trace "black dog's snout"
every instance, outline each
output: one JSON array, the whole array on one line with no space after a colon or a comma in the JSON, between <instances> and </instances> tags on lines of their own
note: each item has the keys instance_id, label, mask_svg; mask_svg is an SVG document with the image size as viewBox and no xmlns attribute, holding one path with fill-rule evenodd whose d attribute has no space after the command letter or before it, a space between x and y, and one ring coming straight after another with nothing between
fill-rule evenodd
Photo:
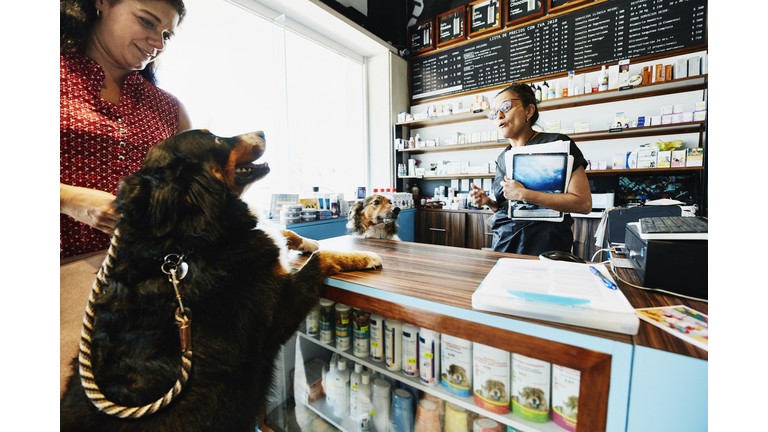
<instances>
[{"instance_id":1,"label":"black dog's snout","mask_svg":"<svg viewBox=\"0 0 768 432\"><path fill-rule=\"evenodd\" d=\"M258 131L254 133L262 139L265 139L265 135L263 131Z\"/></svg>"},{"instance_id":2,"label":"black dog's snout","mask_svg":"<svg viewBox=\"0 0 768 432\"><path fill-rule=\"evenodd\" d=\"M399 214L400 210L400 208L398 207L394 207L392 210L392 214L397 215Z\"/></svg>"}]
</instances>

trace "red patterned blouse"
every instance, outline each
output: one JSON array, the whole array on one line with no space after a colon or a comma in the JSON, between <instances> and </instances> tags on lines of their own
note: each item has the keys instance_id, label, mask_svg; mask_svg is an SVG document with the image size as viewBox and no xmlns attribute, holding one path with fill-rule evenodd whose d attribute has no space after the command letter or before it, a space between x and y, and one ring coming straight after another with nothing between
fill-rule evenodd
<instances>
[{"instance_id":1,"label":"red patterned blouse","mask_svg":"<svg viewBox=\"0 0 768 432\"><path fill-rule=\"evenodd\" d=\"M101 190L116 194L121 179L141 168L145 156L150 147L177 132L179 121L180 104L175 97L148 82L136 71L126 77L121 91L120 102L118 106L101 98L100 91L105 75L100 65L84 53L73 53L60 56L60 182L69 185ZM109 235L77 221L66 215L60 213L60 259L107 248L109 244Z\"/></svg>"}]
</instances>

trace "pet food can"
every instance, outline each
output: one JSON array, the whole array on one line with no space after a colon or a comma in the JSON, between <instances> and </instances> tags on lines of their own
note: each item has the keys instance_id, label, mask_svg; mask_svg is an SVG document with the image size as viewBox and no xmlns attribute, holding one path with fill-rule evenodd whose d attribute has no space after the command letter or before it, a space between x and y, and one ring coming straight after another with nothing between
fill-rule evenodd
<instances>
[{"instance_id":1,"label":"pet food can","mask_svg":"<svg viewBox=\"0 0 768 432\"><path fill-rule=\"evenodd\" d=\"M526 420L537 423L544 423L548 421L550 401L550 385L551 367L550 363L516 354L512 354L512 409L513 413Z\"/></svg>"},{"instance_id":2,"label":"pet food can","mask_svg":"<svg viewBox=\"0 0 768 432\"><path fill-rule=\"evenodd\" d=\"M384 362L384 338L383 325L384 317L376 314L371 314L369 323L370 329L370 359L375 362Z\"/></svg>"},{"instance_id":3,"label":"pet food can","mask_svg":"<svg viewBox=\"0 0 768 432\"><path fill-rule=\"evenodd\" d=\"M510 352L477 343L473 343L473 378L474 402L478 407L497 414L505 414L509 412L510 366Z\"/></svg>"},{"instance_id":4,"label":"pet food can","mask_svg":"<svg viewBox=\"0 0 768 432\"><path fill-rule=\"evenodd\" d=\"M352 310L352 326L353 348L353 354L357 357L368 357L370 350L370 331L369 324L371 313L358 309L354 308Z\"/></svg>"},{"instance_id":5,"label":"pet food can","mask_svg":"<svg viewBox=\"0 0 768 432\"><path fill-rule=\"evenodd\" d=\"M400 371L402 367L402 330L403 326L402 322L389 318L384 320L384 349L386 366L389 371Z\"/></svg>"},{"instance_id":6,"label":"pet food can","mask_svg":"<svg viewBox=\"0 0 768 432\"><path fill-rule=\"evenodd\" d=\"M450 393L462 397L469 397L472 393L472 342L445 334L443 334L441 340L441 380L443 388Z\"/></svg>"},{"instance_id":7,"label":"pet food can","mask_svg":"<svg viewBox=\"0 0 768 432\"><path fill-rule=\"evenodd\" d=\"M310 337L317 338L319 334L320 310L319 304L312 308L308 314L306 320L306 334Z\"/></svg>"},{"instance_id":8,"label":"pet food can","mask_svg":"<svg viewBox=\"0 0 768 432\"><path fill-rule=\"evenodd\" d=\"M552 404L554 405L552 409L552 417L554 422L564 429L570 432L574 432L576 428L578 408L578 400L580 384L580 371L562 366L554 364L552 366Z\"/></svg>"},{"instance_id":9,"label":"pet food can","mask_svg":"<svg viewBox=\"0 0 768 432\"><path fill-rule=\"evenodd\" d=\"M409 324L403 324L402 337L403 344L402 353L402 370L404 375L412 377L417 376L419 372L418 363L418 334L419 328Z\"/></svg>"},{"instance_id":10,"label":"pet food can","mask_svg":"<svg viewBox=\"0 0 768 432\"><path fill-rule=\"evenodd\" d=\"M334 341L335 317L334 302L330 300L321 298L319 302L320 308L320 340L324 343L329 344Z\"/></svg>"},{"instance_id":11,"label":"pet food can","mask_svg":"<svg viewBox=\"0 0 768 432\"><path fill-rule=\"evenodd\" d=\"M301 221L315 221L317 218L317 209L310 208L306 208L301 211Z\"/></svg>"},{"instance_id":12,"label":"pet food can","mask_svg":"<svg viewBox=\"0 0 768 432\"><path fill-rule=\"evenodd\" d=\"M418 364L420 380L423 384L430 385L437 385L440 381L440 333L425 328L421 328L418 335L419 343L418 349L419 365Z\"/></svg>"},{"instance_id":13,"label":"pet food can","mask_svg":"<svg viewBox=\"0 0 768 432\"><path fill-rule=\"evenodd\" d=\"M501 424L491 419L487 418L477 418L473 423L473 432L501 432Z\"/></svg>"},{"instance_id":14,"label":"pet food can","mask_svg":"<svg viewBox=\"0 0 768 432\"><path fill-rule=\"evenodd\" d=\"M468 430L467 423L468 425L468 413L466 409L452 403L446 403L445 416L444 432L467 432Z\"/></svg>"},{"instance_id":15,"label":"pet food can","mask_svg":"<svg viewBox=\"0 0 768 432\"><path fill-rule=\"evenodd\" d=\"M417 409L416 417L415 432L441 432L438 404L440 404L429 400L423 399L419 402Z\"/></svg>"},{"instance_id":16,"label":"pet food can","mask_svg":"<svg viewBox=\"0 0 768 432\"><path fill-rule=\"evenodd\" d=\"M351 312L350 306L337 303L335 306L336 314L335 326L336 336L336 348L345 351L350 348L351 330L350 316Z\"/></svg>"}]
</instances>

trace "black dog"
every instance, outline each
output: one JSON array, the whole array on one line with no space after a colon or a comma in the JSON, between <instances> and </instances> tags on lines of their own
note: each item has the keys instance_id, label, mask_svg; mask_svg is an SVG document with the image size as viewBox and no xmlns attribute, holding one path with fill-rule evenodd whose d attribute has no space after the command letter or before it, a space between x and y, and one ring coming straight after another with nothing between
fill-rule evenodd
<instances>
[{"instance_id":1,"label":"black dog","mask_svg":"<svg viewBox=\"0 0 768 432\"><path fill-rule=\"evenodd\" d=\"M110 254L100 272L91 305L94 321L89 343L81 342L80 372L76 367L61 401L60 422L61 431L255 431L258 415L263 413L273 377L273 362L280 346L288 340L317 301L323 279L339 271L379 268L382 264L377 254L316 251L299 271L291 274L285 258L286 239L257 226L257 218L238 197L253 183L269 173L267 164L253 164L266 149L262 132L223 139L204 130L189 131L163 141L149 151L142 169L122 181L117 198L118 220ZM135 418L120 418L139 415L126 407L140 407L157 402L179 381L182 388L158 411ZM305 250L317 250L317 244L286 231L288 246ZM100 396L89 398L81 380L82 371L89 394L93 395L89 374L103 398L115 405L105 408ZM187 343L190 332L179 332L176 315L191 320L191 348ZM185 382L182 352L192 362ZM84 353L90 352L90 369Z\"/></svg>"}]
</instances>

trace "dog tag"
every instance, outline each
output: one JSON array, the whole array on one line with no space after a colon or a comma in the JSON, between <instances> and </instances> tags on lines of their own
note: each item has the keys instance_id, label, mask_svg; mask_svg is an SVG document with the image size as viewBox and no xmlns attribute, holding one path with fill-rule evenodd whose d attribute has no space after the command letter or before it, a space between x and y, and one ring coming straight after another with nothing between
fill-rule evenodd
<instances>
[{"instance_id":1,"label":"dog tag","mask_svg":"<svg viewBox=\"0 0 768 432\"><path fill-rule=\"evenodd\" d=\"M179 265L177 271L177 276L178 280L182 280L184 278L188 271L188 265L187 263L182 261Z\"/></svg>"}]
</instances>

